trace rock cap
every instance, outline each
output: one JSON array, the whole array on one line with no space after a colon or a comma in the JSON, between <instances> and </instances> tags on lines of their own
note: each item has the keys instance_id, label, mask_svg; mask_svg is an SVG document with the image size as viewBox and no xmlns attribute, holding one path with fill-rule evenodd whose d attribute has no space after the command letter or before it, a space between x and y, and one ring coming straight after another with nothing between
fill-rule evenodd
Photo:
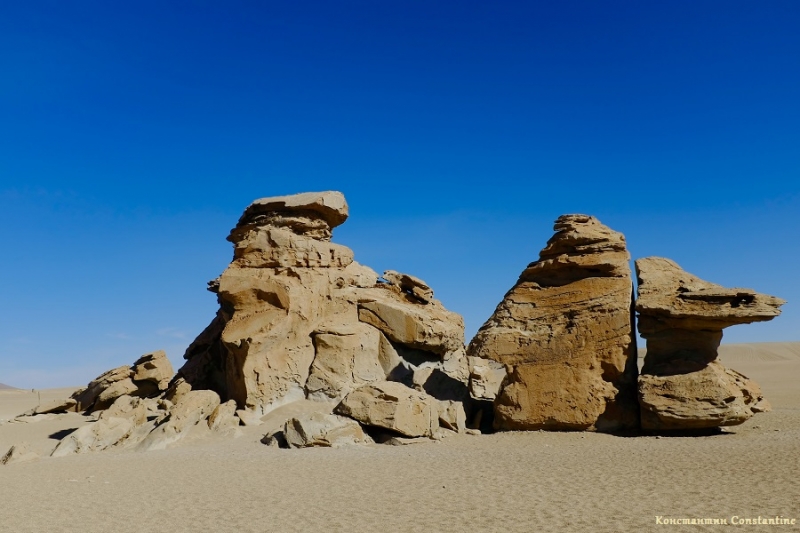
<instances>
[{"instance_id":1,"label":"rock cap","mask_svg":"<svg viewBox=\"0 0 800 533\"><path fill-rule=\"evenodd\" d=\"M318 214L331 228L341 225L348 218L348 206L343 193L336 191L325 191L323 192L310 192L291 195L261 198L254 201L246 208L239 221L238 226L251 223L261 214L273 212L289 213L296 212L312 212Z\"/></svg>"},{"instance_id":2,"label":"rock cap","mask_svg":"<svg viewBox=\"0 0 800 533\"><path fill-rule=\"evenodd\" d=\"M727 288L703 280L685 271L676 263L669 259L658 257L646 257L635 261L638 280L638 298L636 302L636 311L645 316L653 317L673 325L694 329L708 328L721 329L732 325L771 320L780 314L780 306L786 303L785 300L744 288Z\"/></svg>"}]
</instances>

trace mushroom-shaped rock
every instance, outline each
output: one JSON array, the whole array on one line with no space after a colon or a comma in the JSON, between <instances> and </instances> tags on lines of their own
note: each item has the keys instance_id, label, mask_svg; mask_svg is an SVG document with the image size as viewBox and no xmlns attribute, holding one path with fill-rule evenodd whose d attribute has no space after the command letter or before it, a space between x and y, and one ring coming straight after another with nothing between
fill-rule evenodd
<instances>
[{"instance_id":1,"label":"mushroom-shaped rock","mask_svg":"<svg viewBox=\"0 0 800 533\"><path fill-rule=\"evenodd\" d=\"M766 404L756 384L740 374L724 369L716 360L723 329L732 325L770 320L779 315L783 300L747 289L729 289L703 280L686 272L672 260L658 257L649 257L635 261L639 284L636 305L639 332L647 343L647 351L639 382L642 428L652 430L704 429L742 423L755 413L766 409Z\"/></svg>"},{"instance_id":2,"label":"mushroom-shaped rock","mask_svg":"<svg viewBox=\"0 0 800 533\"><path fill-rule=\"evenodd\" d=\"M495 392L488 382L497 382L496 366L479 364L482 359L506 365L510 370L495 401L495 428L503 430L573 430L590 429L614 431L638 426L638 406L636 398L636 354L631 322L632 282L624 236L586 215L563 215L555 221L555 234L541 252L539 260L529 265L467 347L475 381L488 381L486 385L473 383L476 395L492 398Z\"/></svg>"},{"instance_id":3,"label":"mushroom-shaped rock","mask_svg":"<svg viewBox=\"0 0 800 533\"><path fill-rule=\"evenodd\" d=\"M245 424L293 401L306 398L321 401L339 400L357 387L375 381L406 378L409 372L402 357L409 350L423 350L426 358L439 362L443 372L458 376L452 369L458 350L463 350L463 321L459 315L449 312L436 300L423 301L426 285L412 276L399 275L397 283L379 283L376 272L354 261L352 250L329 241L332 228L346 220L347 206L341 193L327 192L261 199L250 205L228 238L234 245L234 260L210 286L221 304L217 315L183 355L188 360L178 375L195 389L213 389L223 398L235 401Z\"/></svg>"},{"instance_id":4,"label":"mushroom-shaped rock","mask_svg":"<svg viewBox=\"0 0 800 533\"><path fill-rule=\"evenodd\" d=\"M253 225L269 225L277 227L285 227L298 234L310 236L315 238L330 239L331 229L342 224L348 218L348 206L342 193L334 190L324 192L313 192L284 196L262 198L254 201L244 212L239 221L237 228Z\"/></svg>"}]
</instances>

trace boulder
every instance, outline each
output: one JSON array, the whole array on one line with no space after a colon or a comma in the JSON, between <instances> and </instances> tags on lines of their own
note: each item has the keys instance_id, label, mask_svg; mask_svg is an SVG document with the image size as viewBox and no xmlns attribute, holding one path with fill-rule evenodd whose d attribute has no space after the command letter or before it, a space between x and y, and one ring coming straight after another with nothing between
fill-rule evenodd
<instances>
[{"instance_id":1,"label":"boulder","mask_svg":"<svg viewBox=\"0 0 800 533\"><path fill-rule=\"evenodd\" d=\"M431 437L438 426L438 411L434 398L424 393L409 388L400 383L384 381L362 386L347 395L335 409L335 413L350 417L365 425L390 430L408 437Z\"/></svg>"},{"instance_id":2,"label":"boulder","mask_svg":"<svg viewBox=\"0 0 800 533\"><path fill-rule=\"evenodd\" d=\"M674 367L678 361L701 368L717 358L717 352L724 328L734 325L771 320L780 314L780 306L784 304L784 300L747 289L737 288L729 289L703 280L685 271L675 262L665 258L649 257L635 261L639 282L636 309L638 313L638 328L642 337L646 339L647 347L643 373L658 375L663 372L662 367Z\"/></svg>"},{"instance_id":3,"label":"boulder","mask_svg":"<svg viewBox=\"0 0 800 533\"><path fill-rule=\"evenodd\" d=\"M174 374L173 368L171 363L162 349L142 356L134 364L132 369L133 373L132 378L134 382L142 382L147 381L153 383L159 392L166 390Z\"/></svg>"},{"instance_id":4,"label":"boulder","mask_svg":"<svg viewBox=\"0 0 800 533\"><path fill-rule=\"evenodd\" d=\"M639 281L636 305L639 332L647 343L647 351L639 380L639 396L642 428L649 430L664 431L705 429L742 423L754 414L769 408L758 386L743 375L725 368L717 362L718 348L725 328L733 325L770 320L779 315L784 300L743 288L729 289L703 280L686 272L672 260L658 257L649 257L635 261Z\"/></svg>"},{"instance_id":5,"label":"boulder","mask_svg":"<svg viewBox=\"0 0 800 533\"><path fill-rule=\"evenodd\" d=\"M59 409L65 407L69 410L89 413L107 408L118 398L125 395L144 397L151 397L157 395L166 389L173 375L172 365L167 358L164 351L156 351L142 356L131 366L121 366L110 370L102 374L89 383L86 387L75 391L63 406L54 406Z\"/></svg>"},{"instance_id":6,"label":"boulder","mask_svg":"<svg viewBox=\"0 0 800 533\"><path fill-rule=\"evenodd\" d=\"M643 429L658 430L685 430L706 429L740 424L752 417L754 413L763 411L769 408L757 384L737 372L725 368L719 363L714 361L697 371L684 374L664 375L642 375L639 379L639 394Z\"/></svg>"},{"instance_id":7,"label":"boulder","mask_svg":"<svg viewBox=\"0 0 800 533\"><path fill-rule=\"evenodd\" d=\"M50 455L56 457L100 451L119 445L131 436L135 429L147 422L147 408L141 399L124 395L116 399L108 408L100 413L97 421L79 428L62 439Z\"/></svg>"},{"instance_id":8,"label":"boulder","mask_svg":"<svg viewBox=\"0 0 800 533\"><path fill-rule=\"evenodd\" d=\"M351 419L331 414L317 412L292 418L286 422L282 434L285 447L293 448L316 447L338 447L344 445L365 443L370 441L358 423Z\"/></svg>"},{"instance_id":9,"label":"boulder","mask_svg":"<svg viewBox=\"0 0 800 533\"><path fill-rule=\"evenodd\" d=\"M70 412L75 412L77 408L77 401L71 397L66 399L58 400L53 400L40 405L35 408L33 414L61 413Z\"/></svg>"},{"instance_id":10,"label":"boulder","mask_svg":"<svg viewBox=\"0 0 800 533\"><path fill-rule=\"evenodd\" d=\"M417 298L400 291L398 287L390 285L386 288L363 289L359 291L358 319L375 327L385 334L390 340L408 347L439 354L458 349L464 345L464 328L462 316L445 309L440 303L434 300L422 305Z\"/></svg>"},{"instance_id":11,"label":"boulder","mask_svg":"<svg viewBox=\"0 0 800 533\"><path fill-rule=\"evenodd\" d=\"M463 403L450 400L437 401L436 405L438 410L438 418L440 427L460 433L465 432L467 428L466 423L467 421Z\"/></svg>"},{"instance_id":12,"label":"boulder","mask_svg":"<svg viewBox=\"0 0 800 533\"><path fill-rule=\"evenodd\" d=\"M499 430L585 430L618 431L638 426L638 405L636 397L636 352L631 323L632 281L624 236L600 223L596 218L584 215L563 215L555 221L555 234L540 253L539 260L529 265L470 343L467 352L470 357L493 361L508 368L496 398L494 424ZM501 374L498 366L490 367L473 365L473 396L491 398Z\"/></svg>"},{"instance_id":13,"label":"boulder","mask_svg":"<svg viewBox=\"0 0 800 533\"><path fill-rule=\"evenodd\" d=\"M227 430L237 428L240 424L240 420L236 413L236 403L232 400L227 401L229 402L222 403L216 407L209 417L208 422L209 429L214 431L223 432Z\"/></svg>"},{"instance_id":14,"label":"boulder","mask_svg":"<svg viewBox=\"0 0 800 533\"><path fill-rule=\"evenodd\" d=\"M315 356L308 379L305 386L308 398L313 399L318 398L324 400L334 399L339 400L352 390L363 384L384 380L386 375L379 359L380 331L366 324L358 323L348 327L322 328L312 334Z\"/></svg>"},{"instance_id":15,"label":"boulder","mask_svg":"<svg viewBox=\"0 0 800 533\"><path fill-rule=\"evenodd\" d=\"M139 445L139 449L145 451L163 449L183 438L196 426L206 421L209 417L220 404L220 398L216 392L208 390L191 390L182 396L172 408L168 417L151 432Z\"/></svg>"},{"instance_id":16,"label":"boulder","mask_svg":"<svg viewBox=\"0 0 800 533\"><path fill-rule=\"evenodd\" d=\"M129 378L113 382L99 394L92 407L92 411L104 410L122 396L135 394L139 391L139 387Z\"/></svg>"},{"instance_id":17,"label":"boulder","mask_svg":"<svg viewBox=\"0 0 800 533\"><path fill-rule=\"evenodd\" d=\"M94 405L99 396L107 389L111 387L114 383L125 380L130 380L132 373L130 366L122 366L110 370L102 374L89 383L86 387L77 391L70 397L76 401L76 407L78 411L86 411L90 412L94 409ZM120 390L129 388L123 385ZM106 401L108 401L110 394L106 396ZM117 397L125 393L118 394ZM112 401L116 398L111 398Z\"/></svg>"},{"instance_id":18,"label":"boulder","mask_svg":"<svg viewBox=\"0 0 800 533\"><path fill-rule=\"evenodd\" d=\"M469 388L471 396L477 399L484 400L494 400L501 389L502 383L507 373L505 365L489 359L485 359L477 357L469 357Z\"/></svg>"}]
</instances>

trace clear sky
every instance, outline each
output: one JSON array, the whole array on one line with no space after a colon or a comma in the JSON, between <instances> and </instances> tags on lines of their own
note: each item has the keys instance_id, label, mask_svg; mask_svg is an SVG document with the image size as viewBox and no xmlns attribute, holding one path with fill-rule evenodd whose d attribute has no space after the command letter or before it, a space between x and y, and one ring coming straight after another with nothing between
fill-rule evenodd
<instances>
[{"instance_id":1,"label":"clear sky","mask_svg":"<svg viewBox=\"0 0 800 533\"><path fill-rule=\"evenodd\" d=\"M723 342L800 340L800 6L796 1L547 2L479 1L124 2L0 2L0 275L4 281L0 317L0 382L20 387L81 385L106 369L133 362L140 354L164 347L177 367L185 348L215 315L216 300L204 287L225 268L233 253L225 237L245 207L255 198L306 191L341 190L350 203L351 219L335 231L333 240L353 248L357 260L380 271L391 268L423 277L447 307L464 315L469 339L552 234L552 221L562 213L589 213L627 236L632 256L668 256L696 275L727 286L744 286L786 298L783 315L774 322L729 328Z\"/></svg>"}]
</instances>

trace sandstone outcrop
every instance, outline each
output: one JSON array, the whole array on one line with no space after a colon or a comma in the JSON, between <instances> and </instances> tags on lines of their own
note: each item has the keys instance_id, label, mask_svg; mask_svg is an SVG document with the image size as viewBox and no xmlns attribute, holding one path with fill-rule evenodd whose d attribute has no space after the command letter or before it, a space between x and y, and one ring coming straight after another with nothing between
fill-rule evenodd
<instances>
[{"instance_id":1,"label":"sandstone outcrop","mask_svg":"<svg viewBox=\"0 0 800 533\"><path fill-rule=\"evenodd\" d=\"M116 399L109 408L101 412L96 422L79 428L62 439L50 455L55 457L99 451L119 445L133 434L134 430L147 421L147 408L141 399L123 395Z\"/></svg>"},{"instance_id":2,"label":"sandstone outcrop","mask_svg":"<svg viewBox=\"0 0 800 533\"><path fill-rule=\"evenodd\" d=\"M479 358L507 365L508 373L495 400L494 428L502 430L590 430L613 431L636 427L638 418L636 395L636 351L631 322L632 282L624 236L606 227L593 217L582 215L563 215L555 221L555 234L541 252L539 260L530 264L471 342L468 349L474 375L473 390L485 397L495 395L491 364L480 365Z\"/></svg>"},{"instance_id":3,"label":"sandstone outcrop","mask_svg":"<svg viewBox=\"0 0 800 533\"><path fill-rule=\"evenodd\" d=\"M183 438L196 426L202 423L207 421L210 416L220 404L220 398L213 390L192 390L181 397L169 411L169 415L163 422L153 429L138 447L142 451L163 449Z\"/></svg>"},{"instance_id":4,"label":"sandstone outcrop","mask_svg":"<svg viewBox=\"0 0 800 533\"><path fill-rule=\"evenodd\" d=\"M724 328L734 325L770 320L779 315L783 300L747 289L736 288L730 289L702 280L684 271L674 261L656 256L636 260L638 282L638 298L636 302L639 332L647 343L647 351L639 382L642 428L649 430L671 430L704 429L740 424L758 412L769 408L758 386L746 377L719 364L716 359Z\"/></svg>"},{"instance_id":5,"label":"sandstone outcrop","mask_svg":"<svg viewBox=\"0 0 800 533\"><path fill-rule=\"evenodd\" d=\"M118 398L125 395L144 397L153 397L166 390L174 372L171 364L164 351L156 351L142 356L131 366L122 366L103 373L84 388L77 391L70 398L73 402L67 401L57 409L90 412L106 409Z\"/></svg>"},{"instance_id":6,"label":"sandstone outcrop","mask_svg":"<svg viewBox=\"0 0 800 533\"><path fill-rule=\"evenodd\" d=\"M420 278L393 271L385 271L382 281L373 270L354 261L351 249L330 242L333 228L347 220L348 206L340 192L326 192L260 199L249 206L228 238L234 245L234 260L221 276L209 284L209 289L217 294L221 310L186 352L187 363L179 370L179 377L194 388L215 390L223 400L235 400L240 418L244 424L258 424L261 417L282 405L306 398L323 402L339 402L367 385L389 381L415 395L415 386L436 400L469 404L469 370L465 353L463 319L435 300L432 289ZM445 423L464 424L456 413ZM455 406L447 412L458 413Z\"/></svg>"}]
</instances>

